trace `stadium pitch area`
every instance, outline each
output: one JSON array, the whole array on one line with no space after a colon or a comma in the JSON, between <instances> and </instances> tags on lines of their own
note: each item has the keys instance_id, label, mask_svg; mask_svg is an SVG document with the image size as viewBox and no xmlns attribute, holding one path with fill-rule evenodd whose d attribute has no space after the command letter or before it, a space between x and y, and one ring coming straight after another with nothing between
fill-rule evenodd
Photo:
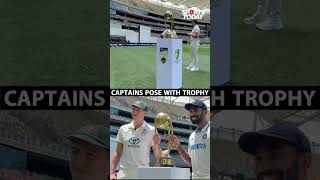
<instances>
[{"instance_id":1,"label":"stadium pitch area","mask_svg":"<svg viewBox=\"0 0 320 180\"><path fill-rule=\"evenodd\" d=\"M111 85L112 88L156 88L156 46L142 47L113 47L110 49ZM183 88L205 88L209 87L210 81L210 46L206 45L199 46L199 61L200 71L196 72L192 72L185 69L191 62L190 50L190 46L184 44L183 49Z\"/></svg>"}]
</instances>

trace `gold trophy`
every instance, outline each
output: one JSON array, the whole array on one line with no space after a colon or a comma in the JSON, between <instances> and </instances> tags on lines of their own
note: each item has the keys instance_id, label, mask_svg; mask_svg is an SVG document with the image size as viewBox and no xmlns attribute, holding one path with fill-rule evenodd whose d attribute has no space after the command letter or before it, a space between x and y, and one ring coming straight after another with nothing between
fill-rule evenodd
<instances>
[{"instance_id":1,"label":"gold trophy","mask_svg":"<svg viewBox=\"0 0 320 180\"><path fill-rule=\"evenodd\" d=\"M164 15L165 25L166 29L168 29L167 25L167 21L168 22L171 24L169 28L170 29L170 33L169 31L164 37L165 38L174 38L174 36L172 32L173 32L174 19L173 14L171 11L166 11Z\"/></svg>"},{"instance_id":2,"label":"gold trophy","mask_svg":"<svg viewBox=\"0 0 320 180\"><path fill-rule=\"evenodd\" d=\"M155 133L158 134L157 128L158 129L165 129L168 131L168 135L172 135L173 133L173 129L172 122L169 115L161 112L162 113L158 113L155 118ZM161 156L157 161L157 164L155 165L162 167L173 167L175 163L173 159L172 159L170 155L170 151L172 147L172 145L169 141L168 145L168 149L163 151L162 155Z\"/></svg>"}]
</instances>

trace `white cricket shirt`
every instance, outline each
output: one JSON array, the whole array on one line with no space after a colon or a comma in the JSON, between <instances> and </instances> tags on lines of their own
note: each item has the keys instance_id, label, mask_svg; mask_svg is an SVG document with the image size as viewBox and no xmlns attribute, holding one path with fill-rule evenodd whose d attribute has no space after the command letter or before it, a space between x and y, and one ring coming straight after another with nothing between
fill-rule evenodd
<instances>
[{"instance_id":1,"label":"white cricket shirt","mask_svg":"<svg viewBox=\"0 0 320 180\"><path fill-rule=\"evenodd\" d=\"M195 25L193 28L192 33L198 33L200 36L200 29L198 25ZM191 43L195 43L198 44L199 42L199 37L195 37L191 36Z\"/></svg>"},{"instance_id":2,"label":"white cricket shirt","mask_svg":"<svg viewBox=\"0 0 320 180\"><path fill-rule=\"evenodd\" d=\"M167 29L162 33L163 37L166 37L167 34L171 34L174 36L171 38L177 38L177 36L176 31L168 29Z\"/></svg>"},{"instance_id":3,"label":"white cricket shirt","mask_svg":"<svg viewBox=\"0 0 320 180\"><path fill-rule=\"evenodd\" d=\"M192 179L210 179L210 121L207 125L200 130L197 130L190 135L189 140L188 148L188 152L191 158L192 171Z\"/></svg>"},{"instance_id":4,"label":"white cricket shirt","mask_svg":"<svg viewBox=\"0 0 320 180\"><path fill-rule=\"evenodd\" d=\"M118 132L116 140L119 143L123 144L123 152L120 161L120 168L119 177L130 178L137 178L137 167L149 167L150 148L153 146L153 136L155 132L155 128L145 122L137 129L134 128L133 121L131 123L121 126Z\"/></svg>"}]
</instances>

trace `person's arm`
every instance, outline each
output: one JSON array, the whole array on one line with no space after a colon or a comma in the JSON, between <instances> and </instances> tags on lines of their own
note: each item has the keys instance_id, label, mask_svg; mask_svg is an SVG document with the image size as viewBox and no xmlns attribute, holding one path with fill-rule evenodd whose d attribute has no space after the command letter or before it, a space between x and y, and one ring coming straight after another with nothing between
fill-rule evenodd
<instances>
[{"instance_id":1,"label":"person's arm","mask_svg":"<svg viewBox=\"0 0 320 180\"><path fill-rule=\"evenodd\" d=\"M167 29L159 36L162 38L164 38L167 33Z\"/></svg>"},{"instance_id":2,"label":"person's arm","mask_svg":"<svg viewBox=\"0 0 320 180\"><path fill-rule=\"evenodd\" d=\"M191 36L197 38L200 36L200 29L199 28L195 28L191 33L188 34Z\"/></svg>"},{"instance_id":3,"label":"person's arm","mask_svg":"<svg viewBox=\"0 0 320 180\"><path fill-rule=\"evenodd\" d=\"M116 175L115 174L116 168L121 157L123 152L123 144L119 143L118 142L116 149L116 150L112 158L110 173L110 179L114 179L111 177Z\"/></svg>"},{"instance_id":4,"label":"person's arm","mask_svg":"<svg viewBox=\"0 0 320 180\"><path fill-rule=\"evenodd\" d=\"M180 142L175 135L169 135L168 138L168 142L169 140L172 144L174 148L175 147L179 153L179 154L184 161L184 162L190 166L191 164L191 158L188 153L182 146Z\"/></svg>"},{"instance_id":5,"label":"person's arm","mask_svg":"<svg viewBox=\"0 0 320 180\"><path fill-rule=\"evenodd\" d=\"M191 158L188 153L182 146L180 143L176 146L176 148L177 150L184 161L184 162L190 166L191 164Z\"/></svg>"},{"instance_id":6,"label":"person's arm","mask_svg":"<svg viewBox=\"0 0 320 180\"><path fill-rule=\"evenodd\" d=\"M162 153L162 150L160 146L161 138L159 135L160 134L154 134L153 137L153 151L156 159L159 159Z\"/></svg>"},{"instance_id":7,"label":"person's arm","mask_svg":"<svg viewBox=\"0 0 320 180\"><path fill-rule=\"evenodd\" d=\"M116 175L115 174L116 168L122 155L123 151L123 141L124 143L123 139L122 132L123 127L121 126L118 132L116 139L117 144L116 149L113 155L111 163L110 174L110 180L117 179Z\"/></svg>"}]
</instances>

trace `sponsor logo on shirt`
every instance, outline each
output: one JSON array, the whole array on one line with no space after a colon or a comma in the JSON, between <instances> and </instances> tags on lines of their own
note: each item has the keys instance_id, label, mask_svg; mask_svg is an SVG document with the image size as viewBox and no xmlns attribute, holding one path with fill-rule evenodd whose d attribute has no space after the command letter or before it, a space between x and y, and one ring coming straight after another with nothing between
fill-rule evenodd
<instances>
[{"instance_id":1,"label":"sponsor logo on shirt","mask_svg":"<svg viewBox=\"0 0 320 180\"><path fill-rule=\"evenodd\" d=\"M191 146L191 150L204 149L206 149L206 144L204 143L200 143L198 144L194 144Z\"/></svg>"},{"instance_id":2,"label":"sponsor logo on shirt","mask_svg":"<svg viewBox=\"0 0 320 180\"><path fill-rule=\"evenodd\" d=\"M129 140L130 145L129 143L128 147L131 148L140 148L139 142L140 144L140 139L136 137L131 137Z\"/></svg>"}]
</instances>

